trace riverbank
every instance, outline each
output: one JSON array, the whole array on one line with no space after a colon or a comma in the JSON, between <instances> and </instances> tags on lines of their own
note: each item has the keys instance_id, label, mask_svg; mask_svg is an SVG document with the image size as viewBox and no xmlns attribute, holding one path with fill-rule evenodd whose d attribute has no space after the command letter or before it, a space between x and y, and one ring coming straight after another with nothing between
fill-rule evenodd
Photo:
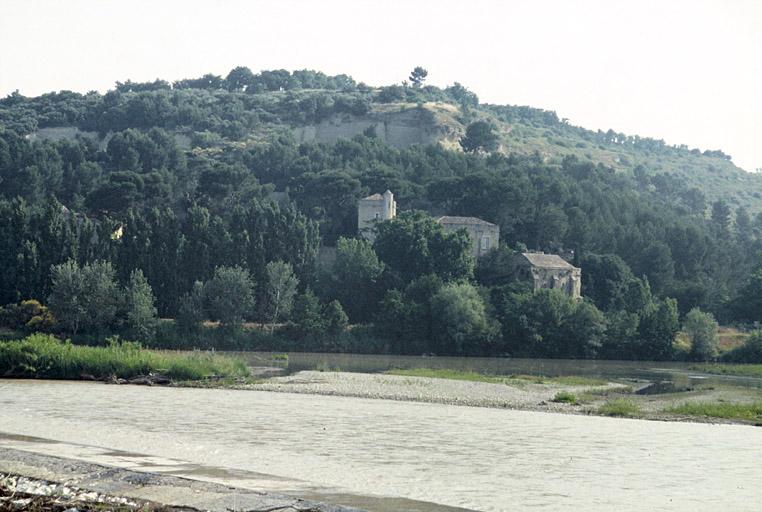
<instances>
[{"instance_id":1,"label":"riverbank","mask_svg":"<svg viewBox=\"0 0 762 512\"><path fill-rule=\"evenodd\" d=\"M114 510L121 512L162 512L195 511L224 512L243 510L254 512L363 512L356 508L333 505L258 491L167 475L136 471L9 448L0 447L0 511L17 512L27 510L38 512L90 511L99 512Z\"/></svg>"},{"instance_id":2,"label":"riverbank","mask_svg":"<svg viewBox=\"0 0 762 512\"><path fill-rule=\"evenodd\" d=\"M260 382L243 384L225 383L219 387L277 392L434 403L453 405L576 414L613 416L665 421L686 421L712 423L762 424L762 390L730 386L691 386L682 388L673 386L661 392L646 395L655 384L646 381L634 382L597 381L593 379L568 377L543 379L530 376L499 377L468 373L466 378L456 372L447 372L443 374L461 378L445 378L415 375L416 371L406 371L406 375L308 371L301 371L290 375L275 377ZM430 370L423 369L417 372L424 375L438 375Z\"/></svg>"}]
</instances>

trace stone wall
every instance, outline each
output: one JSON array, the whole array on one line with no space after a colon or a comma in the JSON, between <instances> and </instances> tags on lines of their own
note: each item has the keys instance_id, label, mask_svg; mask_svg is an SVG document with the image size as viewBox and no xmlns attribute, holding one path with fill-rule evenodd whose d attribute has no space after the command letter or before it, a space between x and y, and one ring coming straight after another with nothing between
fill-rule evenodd
<instances>
[{"instance_id":1,"label":"stone wall","mask_svg":"<svg viewBox=\"0 0 762 512\"><path fill-rule=\"evenodd\" d=\"M477 259L483 256L492 249L498 247L499 241L499 228L497 225L485 223L481 224L465 223L461 224L447 223L442 223L446 232L454 232L464 228L469 233L472 243L472 255Z\"/></svg>"},{"instance_id":2,"label":"stone wall","mask_svg":"<svg viewBox=\"0 0 762 512\"><path fill-rule=\"evenodd\" d=\"M549 269L532 267L531 272L535 291L542 289L556 289L561 290L573 298L581 298L581 271L579 268L565 269Z\"/></svg>"}]
</instances>

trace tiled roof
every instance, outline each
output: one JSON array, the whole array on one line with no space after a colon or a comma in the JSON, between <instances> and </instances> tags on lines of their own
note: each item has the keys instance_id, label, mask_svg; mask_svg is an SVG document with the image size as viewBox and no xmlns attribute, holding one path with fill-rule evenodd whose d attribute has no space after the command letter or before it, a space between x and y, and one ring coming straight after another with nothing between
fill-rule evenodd
<instances>
[{"instance_id":1,"label":"tiled roof","mask_svg":"<svg viewBox=\"0 0 762 512\"><path fill-rule=\"evenodd\" d=\"M384 199L382 195L378 193L371 195L364 198L361 200L373 200L375 201Z\"/></svg>"},{"instance_id":2,"label":"tiled roof","mask_svg":"<svg viewBox=\"0 0 762 512\"><path fill-rule=\"evenodd\" d=\"M571 269L575 267L564 260L559 256L554 254L536 253L522 253L522 256L526 258L534 267L554 269Z\"/></svg>"},{"instance_id":3,"label":"tiled roof","mask_svg":"<svg viewBox=\"0 0 762 512\"><path fill-rule=\"evenodd\" d=\"M436 219L440 224L471 225L481 225L494 226L494 224L475 217L447 216L443 216Z\"/></svg>"}]
</instances>

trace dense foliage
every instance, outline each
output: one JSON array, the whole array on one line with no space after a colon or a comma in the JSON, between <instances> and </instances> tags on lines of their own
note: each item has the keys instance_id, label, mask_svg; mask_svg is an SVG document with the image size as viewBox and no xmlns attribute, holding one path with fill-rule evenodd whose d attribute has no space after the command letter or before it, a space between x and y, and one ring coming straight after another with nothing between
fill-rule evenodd
<instances>
[{"instance_id":1,"label":"dense foliage","mask_svg":"<svg viewBox=\"0 0 762 512\"><path fill-rule=\"evenodd\" d=\"M237 328L243 321L287 325L280 334L301 348L313 339L345 336L346 323L373 323L374 350L401 353L471 354L666 359L677 357L672 344L683 317L695 308L712 313L720 322L762 322L762 218L721 199L710 203L704 193L671 175L639 167L631 175L575 155L553 161L536 154L500 153L492 121L552 128L562 134L576 130L550 112L527 108L480 105L477 97L459 83L445 89L425 85L426 69L415 69L408 83L374 89L343 75L332 77L314 71L267 71L256 74L238 67L224 77L211 75L177 82L120 83L108 94L59 92L28 99L16 93L0 101L0 303L24 322L4 322L30 330L28 323L70 334L121 332L147 340L156 336L157 316L174 318L176 331L193 340L208 319ZM419 109L424 101L456 104L465 131L460 152L440 145L414 145L400 150L387 144L372 131L333 143L297 143L289 127L318 122L336 114L358 116L391 103ZM583 270L583 302L552 292L532 293L509 277L510 255L526 248L565 254ZM426 211L478 217L501 226L501 248L475 263L466 232L445 233ZM394 221L380 224L375 244L355 239L357 199L388 188L394 192L402 212ZM597 143L621 145L652 153L666 150L661 142L601 132ZM77 128L64 137L31 138L39 128ZM22 300L50 306L50 312L22 316ZM321 245L335 248L335 258L318 258ZM693 358L714 358L712 348L694 351Z\"/></svg>"}]
</instances>

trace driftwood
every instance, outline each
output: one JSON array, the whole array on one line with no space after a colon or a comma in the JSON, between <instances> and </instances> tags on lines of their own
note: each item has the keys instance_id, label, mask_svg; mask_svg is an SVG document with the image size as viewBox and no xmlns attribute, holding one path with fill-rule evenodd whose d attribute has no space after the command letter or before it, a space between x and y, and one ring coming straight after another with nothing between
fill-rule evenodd
<instances>
[{"instance_id":1,"label":"driftwood","mask_svg":"<svg viewBox=\"0 0 762 512\"><path fill-rule=\"evenodd\" d=\"M127 379L119 378L112 374L109 378L100 379L110 384L132 384L153 386L154 385L168 385L172 382L170 378L162 374L156 373L150 373L147 375L140 375Z\"/></svg>"},{"instance_id":2,"label":"driftwood","mask_svg":"<svg viewBox=\"0 0 762 512\"><path fill-rule=\"evenodd\" d=\"M132 384L147 385L151 386L156 385L166 385L171 384L171 379L164 375L157 373L150 373L147 375L142 375L127 379L127 383Z\"/></svg>"}]
</instances>

